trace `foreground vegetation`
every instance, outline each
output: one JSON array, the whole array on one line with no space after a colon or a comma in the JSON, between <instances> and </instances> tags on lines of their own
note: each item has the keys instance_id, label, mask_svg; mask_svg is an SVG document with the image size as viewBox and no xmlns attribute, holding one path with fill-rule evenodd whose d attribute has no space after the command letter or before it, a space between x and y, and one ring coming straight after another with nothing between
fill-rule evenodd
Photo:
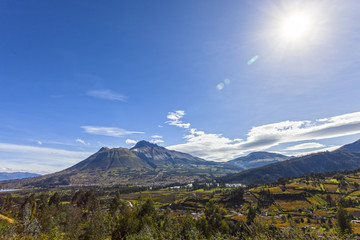
<instances>
[{"instance_id":1,"label":"foreground vegetation","mask_svg":"<svg viewBox=\"0 0 360 240\"><path fill-rule=\"evenodd\" d=\"M357 220L360 216L359 188L360 174L357 170L342 173L314 174L295 179L281 179L274 184L261 185L244 188L232 188L214 183L188 185L154 189L142 188L120 187L72 189L56 189L44 191L19 191L0 194L0 236L4 239L336 239L340 238L349 239L354 238L360 234L360 225Z\"/></svg>"}]
</instances>

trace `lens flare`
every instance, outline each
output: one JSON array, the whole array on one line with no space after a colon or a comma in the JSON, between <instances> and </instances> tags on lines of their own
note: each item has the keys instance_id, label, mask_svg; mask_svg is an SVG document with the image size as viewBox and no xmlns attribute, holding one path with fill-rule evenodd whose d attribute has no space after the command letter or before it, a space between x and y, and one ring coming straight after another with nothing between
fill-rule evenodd
<instances>
[{"instance_id":1,"label":"lens flare","mask_svg":"<svg viewBox=\"0 0 360 240\"><path fill-rule=\"evenodd\" d=\"M220 84L216 84L218 85L216 86L219 91L221 91L224 87L225 86L224 83L218 83Z\"/></svg>"},{"instance_id":2,"label":"lens flare","mask_svg":"<svg viewBox=\"0 0 360 240\"><path fill-rule=\"evenodd\" d=\"M257 56L255 56L249 60L247 64L250 65L254 63L259 57Z\"/></svg>"}]
</instances>

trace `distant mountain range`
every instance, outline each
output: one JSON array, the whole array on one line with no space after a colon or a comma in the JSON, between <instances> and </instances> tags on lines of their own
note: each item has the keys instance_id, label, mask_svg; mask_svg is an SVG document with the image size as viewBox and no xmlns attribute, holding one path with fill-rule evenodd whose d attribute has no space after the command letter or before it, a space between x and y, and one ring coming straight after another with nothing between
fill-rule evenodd
<instances>
[{"instance_id":1,"label":"distant mountain range","mask_svg":"<svg viewBox=\"0 0 360 240\"><path fill-rule=\"evenodd\" d=\"M30 178L11 180L0 182L0 188L18 188L95 185L139 185L143 186L164 185L175 183L187 183L198 179L208 181L216 179L220 182L249 184L254 183L271 183L280 178L297 177L306 174L331 171L348 170L360 168L360 140L351 144L345 145L334 151L316 153L300 157L291 158L280 154L265 152L253 152L246 156L222 163L209 161L188 154L170 150L142 140L130 149L124 148L108 148L104 147L86 159L69 168L56 173Z\"/></svg>"},{"instance_id":2,"label":"distant mountain range","mask_svg":"<svg viewBox=\"0 0 360 240\"><path fill-rule=\"evenodd\" d=\"M188 154L170 150L160 146L144 141L140 141L132 149L120 148L109 148L103 147L97 152L86 159L69 168L59 172L38 177L25 179L0 182L0 188L16 188L66 186L73 185L112 185L116 184L145 185L153 185L190 182L196 179L209 179L240 171L242 168L223 163L208 161L192 156Z\"/></svg>"},{"instance_id":3,"label":"distant mountain range","mask_svg":"<svg viewBox=\"0 0 360 240\"><path fill-rule=\"evenodd\" d=\"M34 177L41 176L40 174L25 172L10 172L12 173L6 172L0 172L0 181L16 179L20 179Z\"/></svg>"},{"instance_id":4,"label":"distant mountain range","mask_svg":"<svg viewBox=\"0 0 360 240\"><path fill-rule=\"evenodd\" d=\"M305 174L326 172L331 171L349 170L353 169L360 168L360 140L353 143L345 145L334 151L330 152L323 152L292 158L288 160L264 166L229 175L218 179L220 182L235 183L242 183L246 184L257 183L270 183L275 181L280 178L294 177L298 177Z\"/></svg>"},{"instance_id":5,"label":"distant mountain range","mask_svg":"<svg viewBox=\"0 0 360 240\"><path fill-rule=\"evenodd\" d=\"M252 152L246 156L240 157L233 160L227 162L229 163L242 168L247 169L255 168L274 163L290 159L291 157L275 153L265 152Z\"/></svg>"}]
</instances>

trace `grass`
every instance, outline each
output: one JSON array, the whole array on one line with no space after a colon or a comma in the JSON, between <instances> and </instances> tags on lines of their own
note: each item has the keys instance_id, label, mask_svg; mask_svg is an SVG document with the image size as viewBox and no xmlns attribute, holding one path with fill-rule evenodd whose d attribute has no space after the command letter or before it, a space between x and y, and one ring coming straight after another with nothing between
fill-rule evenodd
<instances>
[{"instance_id":1,"label":"grass","mask_svg":"<svg viewBox=\"0 0 360 240\"><path fill-rule=\"evenodd\" d=\"M301 208L303 209L307 209L312 208L312 206L309 202L300 200L297 200L293 201L277 201L276 203L285 211L295 211Z\"/></svg>"},{"instance_id":2,"label":"grass","mask_svg":"<svg viewBox=\"0 0 360 240\"><path fill-rule=\"evenodd\" d=\"M338 185L336 184L324 184L324 187L326 191L331 192L336 192L338 188Z\"/></svg>"}]
</instances>

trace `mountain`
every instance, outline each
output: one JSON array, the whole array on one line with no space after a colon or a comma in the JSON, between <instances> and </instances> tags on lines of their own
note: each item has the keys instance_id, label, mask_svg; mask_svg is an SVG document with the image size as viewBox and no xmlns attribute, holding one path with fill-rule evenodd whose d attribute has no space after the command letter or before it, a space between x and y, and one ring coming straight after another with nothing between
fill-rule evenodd
<instances>
[{"instance_id":1,"label":"mountain","mask_svg":"<svg viewBox=\"0 0 360 240\"><path fill-rule=\"evenodd\" d=\"M69 168L68 169L69 171L74 170L78 171L99 170L108 170L116 168L128 169L126 168L135 169L151 169L152 167L148 165L145 161L140 158L130 150L125 148L114 148L110 149L105 147L103 147L96 153L92 155L88 158Z\"/></svg>"},{"instance_id":2,"label":"mountain","mask_svg":"<svg viewBox=\"0 0 360 240\"><path fill-rule=\"evenodd\" d=\"M40 174L25 172L10 172L12 173L6 172L0 172L0 181L16 179L30 178L33 177L41 176Z\"/></svg>"},{"instance_id":3,"label":"mountain","mask_svg":"<svg viewBox=\"0 0 360 240\"><path fill-rule=\"evenodd\" d=\"M46 187L84 185L113 185L117 184L126 185L161 185L173 183L185 183L193 181L196 179L211 179L214 177L223 176L230 173L238 172L242 168L226 165L228 164L207 161L190 155L185 153L169 150L163 147L144 141L140 141L132 149L120 148L108 148L104 147L86 159L65 170L51 174L29 179L8 181L0 182L0 188L18 188L41 187Z\"/></svg>"},{"instance_id":4,"label":"mountain","mask_svg":"<svg viewBox=\"0 0 360 240\"><path fill-rule=\"evenodd\" d=\"M360 162L359 141L346 145L332 152L322 152L294 158L284 161L252 169L222 177L218 179L220 182L233 183L253 184L254 183L270 183L275 181L280 178L294 177L298 177L305 174L326 172L331 171L351 170L352 169L360 168Z\"/></svg>"},{"instance_id":5,"label":"mountain","mask_svg":"<svg viewBox=\"0 0 360 240\"><path fill-rule=\"evenodd\" d=\"M350 144L345 145L341 147L334 151L344 152L347 152L360 153L360 140L359 140L355 142Z\"/></svg>"},{"instance_id":6,"label":"mountain","mask_svg":"<svg viewBox=\"0 0 360 240\"><path fill-rule=\"evenodd\" d=\"M252 152L246 156L240 157L233 160L227 162L229 163L242 168L247 169L255 168L274 163L290 159L290 157L283 155L274 153L266 152Z\"/></svg>"},{"instance_id":7,"label":"mountain","mask_svg":"<svg viewBox=\"0 0 360 240\"><path fill-rule=\"evenodd\" d=\"M130 150L139 157L145 161L154 168L165 167L188 164L196 164L213 165L217 163L213 162L210 162L197 157L192 156L192 155L167 149L163 147L144 141L140 141L133 147Z\"/></svg>"}]
</instances>

